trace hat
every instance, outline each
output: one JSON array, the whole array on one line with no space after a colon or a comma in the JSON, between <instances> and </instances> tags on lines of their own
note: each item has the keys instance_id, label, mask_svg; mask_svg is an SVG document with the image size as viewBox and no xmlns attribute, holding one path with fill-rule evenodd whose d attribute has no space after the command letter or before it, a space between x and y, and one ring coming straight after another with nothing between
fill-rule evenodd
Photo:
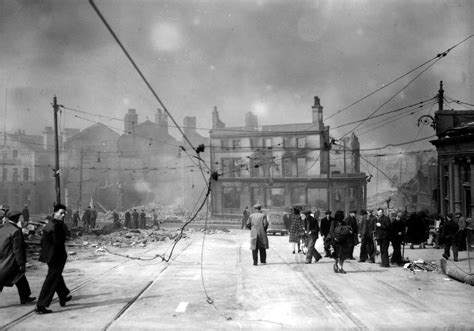
<instances>
[{"instance_id":1,"label":"hat","mask_svg":"<svg viewBox=\"0 0 474 331\"><path fill-rule=\"evenodd\" d=\"M256 203L253 207L256 209L259 208L263 207L262 206L260 203Z\"/></svg>"},{"instance_id":2,"label":"hat","mask_svg":"<svg viewBox=\"0 0 474 331\"><path fill-rule=\"evenodd\" d=\"M353 213L356 214L357 212L357 210L353 209L349 211L349 213Z\"/></svg>"},{"instance_id":3,"label":"hat","mask_svg":"<svg viewBox=\"0 0 474 331\"><path fill-rule=\"evenodd\" d=\"M19 218L22 214L22 212L17 210L15 210L7 212L7 217L12 221L18 221Z\"/></svg>"},{"instance_id":4,"label":"hat","mask_svg":"<svg viewBox=\"0 0 474 331\"><path fill-rule=\"evenodd\" d=\"M327 215L331 215L331 211L328 210L324 213Z\"/></svg>"},{"instance_id":5,"label":"hat","mask_svg":"<svg viewBox=\"0 0 474 331\"><path fill-rule=\"evenodd\" d=\"M0 209L5 211L9 210L9 208L8 204L2 204L1 206L0 204Z\"/></svg>"}]
</instances>

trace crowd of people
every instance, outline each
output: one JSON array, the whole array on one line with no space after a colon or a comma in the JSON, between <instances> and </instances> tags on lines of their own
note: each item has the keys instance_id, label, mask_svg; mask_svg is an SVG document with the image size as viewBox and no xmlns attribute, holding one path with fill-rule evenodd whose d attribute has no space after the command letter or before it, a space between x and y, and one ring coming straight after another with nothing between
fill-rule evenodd
<instances>
[{"instance_id":1,"label":"crowd of people","mask_svg":"<svg viewBox=\"0 0 474 331\"><path fill-rule=\"evenodd\" d=\"M386 212L381 208L369 211L361 210L358 216L356 210L351 210L347 216L343 211L336 211L333 218L331 211L326 211L323 217L319 218L319 211L302 210L294 207L286 225L289 233L289 240L293 254L302 252L301 246L304 239L307 247L306 263L318 262L323 256L315 249L315 243L320 235L322 238L325 257L334 259L334 272L345 274L344 265L345 260L357 260L354 256L354 247L360 244L359 262L376 263L376 257L380 254L380 266L385 268L395 265L401 266L405 263L403 250L406 244L410 244L410 249L414 249L416 244L423 249L429 240L435 249L444 248L443 257L449 260L451 249L454 261L458 261L458 251L466 249L467 224L471 221L465 219L461 213L449 214L445 217L438 216L430 217L426 212L410 213L399 211ZM247 228L251 230L251 246L254 266L258 264L258 252L262 264L266 263L266 250L269 244L266 232L269 224L260 204L255 204L255 213L244 213L244 220ZM388 254L391 245L393 254Z\"/></svg>"}]
</instances>

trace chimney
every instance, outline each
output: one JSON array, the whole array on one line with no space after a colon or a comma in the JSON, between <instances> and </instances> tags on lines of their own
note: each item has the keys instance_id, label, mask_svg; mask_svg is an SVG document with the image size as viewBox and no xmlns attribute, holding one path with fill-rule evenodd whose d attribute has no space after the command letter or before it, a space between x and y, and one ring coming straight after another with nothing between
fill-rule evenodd
<instances>
[{"instance_id":1,"label":"chimney","mask_svg":"<svg viewBox=\"0 0 474 331\"><path fill-rule=\"evenodd\" d=\"M320 103L320 100L318 96L314 96L314 104L312 107L312 123L318 124L317 129L318 127L318 131L322 131L324 129L323 118L323 114L322 112L323 108Z\"/></svg>"},{"instance_id":2,"label":"chimney","mask_svg":"<svg viewBox=\"0 0 474 331\"><path fill-rule=\"evenodd\" d=\"M196 117L193 117L185 116L183 122L184 131L187 132L195 132L196 130Z\"/></svg>"},{"instance_id":3,"label":"chimney","mask_svg":"<svg viewBox=\"0 0 474 331\"><path fill-rule=\"evenodd\" d=\"M214 109L212 113L212 129L220 129L225 128L225 124L219 119L219 116L216 105L215 107L214 105Z\"/></svg>"},{"instance_id":4,"label":"chimney","mask_svg":"<svg viewBox=\"0 0 474 331\"><path fill-rule=\"evenodd\" d=\"M138 116L136 112L136 109L128 109L128 113L124 116L124 129L125 133L133 133L134 129L134 127L138 122Z\"/></svg>"},{"instance_id":5,"label":"chimney","mask_svg":"<svg viewBox=\"0 0 474 331\"><path fill-rule=\"evenodd\" d=\"M157 113L155 115L155 121L156 123L159 127L161 132L169 133L168 132L168 117L166 113L162 110L158 108L157 111Z\"/></svg>"},{"instance_id":6,"label":"chimney","mask_svg":"<svg viewBox=\"0 0 474 331\"><path fill-rule=\"evenodd\" d=\"M247 112L245 118L245 129L251 131L257 131L258 129L258 119L257 115L256 115L251 112Z\"/></svg>"}]
</instances>

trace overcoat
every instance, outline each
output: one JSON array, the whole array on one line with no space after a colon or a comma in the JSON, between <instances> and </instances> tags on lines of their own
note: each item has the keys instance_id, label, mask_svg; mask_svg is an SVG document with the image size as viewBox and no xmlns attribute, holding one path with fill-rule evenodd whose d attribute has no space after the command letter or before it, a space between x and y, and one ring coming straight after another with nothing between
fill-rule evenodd
<instances>
[{"instance_id":1,"label":"overcoat","mask_svg":"<svg viewBox=\"0 0 474 331\"><path fill-rule=\"evenodd\" d=\"M68 231L66 226L63 221L53 219L43 228L43 236L41 242L41 251L39 261L47 263L61 264L66 262L67 258L67 254L65 246L65 242L67 237Z\"/></svg>"},{"instance_id":2,"label":"overcoat","mask_svg":"<svg viewBox=\"0 0 474 331\"><path fill-rule=\"evenodd\" d=\"M26 264L26 249L22 231L19 227L11 222L8 222L0 226L0 287L5 286L13 286L22 275L20 271L20 266Z\"/></svg>"},{"instance_id":3,"label":"overcoat","mask_svg":"<svg viewBox=\"0 0 474 331\"><path fill-rule=\"evenodd\" d=\"M299 243L300 239L300 234L304 231L304 227L303 222L299 214L292 214L290 219L291 219L289 234L289 242L292 243Z\"/></svg>"},{"instance_id":4,"label":"overcoat","mask_svg":"<svg viewBox=\"0 0 474 331\"><path fill-rule=\"evenodd\" d=\"M269 245L268 239L266 231L268 227L268 222L266 214L261 212L257 212L250 215L247 221L247 227L250 227L251 232L250 235L250 249L254 250L259 248L263 248L268 249Z\"/></svg>"}]
</instances>

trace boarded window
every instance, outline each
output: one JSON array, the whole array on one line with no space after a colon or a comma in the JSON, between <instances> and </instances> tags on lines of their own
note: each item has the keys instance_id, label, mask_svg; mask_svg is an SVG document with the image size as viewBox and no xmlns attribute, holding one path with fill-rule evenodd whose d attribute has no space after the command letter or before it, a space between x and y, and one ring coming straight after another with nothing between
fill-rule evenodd
<instances>
[{"instance_id":1,"label":"boarded window","mask_svg":"<svg viewBox=\"0 0 474 331\"><path fill-rule=\"evenodd\" d=\"M297 161L297 177L306 177L306 158L298 158Z\"/></svg>"},{"instance_id":2,"label":"boarded window","mask_svg":"<svg viewBox=\"0 0 474 331\"><path fill-rule=\"evenodd\" d=\"M294 160L291 158L284 158L282 159L283 167L283 177L293 177L295 176L294 167Z\"/></svg>"},{"instance_id":3,"label":"boarded window","mask_svg":"<svg viewBox=\"0 0 474 331\"><path fill-rule=\"evenodd\" d=\"M238 189L234 187L224 187L223 190L223 207L226 208L240 208L240 195Z\"/></svg>"}]
</instances>

